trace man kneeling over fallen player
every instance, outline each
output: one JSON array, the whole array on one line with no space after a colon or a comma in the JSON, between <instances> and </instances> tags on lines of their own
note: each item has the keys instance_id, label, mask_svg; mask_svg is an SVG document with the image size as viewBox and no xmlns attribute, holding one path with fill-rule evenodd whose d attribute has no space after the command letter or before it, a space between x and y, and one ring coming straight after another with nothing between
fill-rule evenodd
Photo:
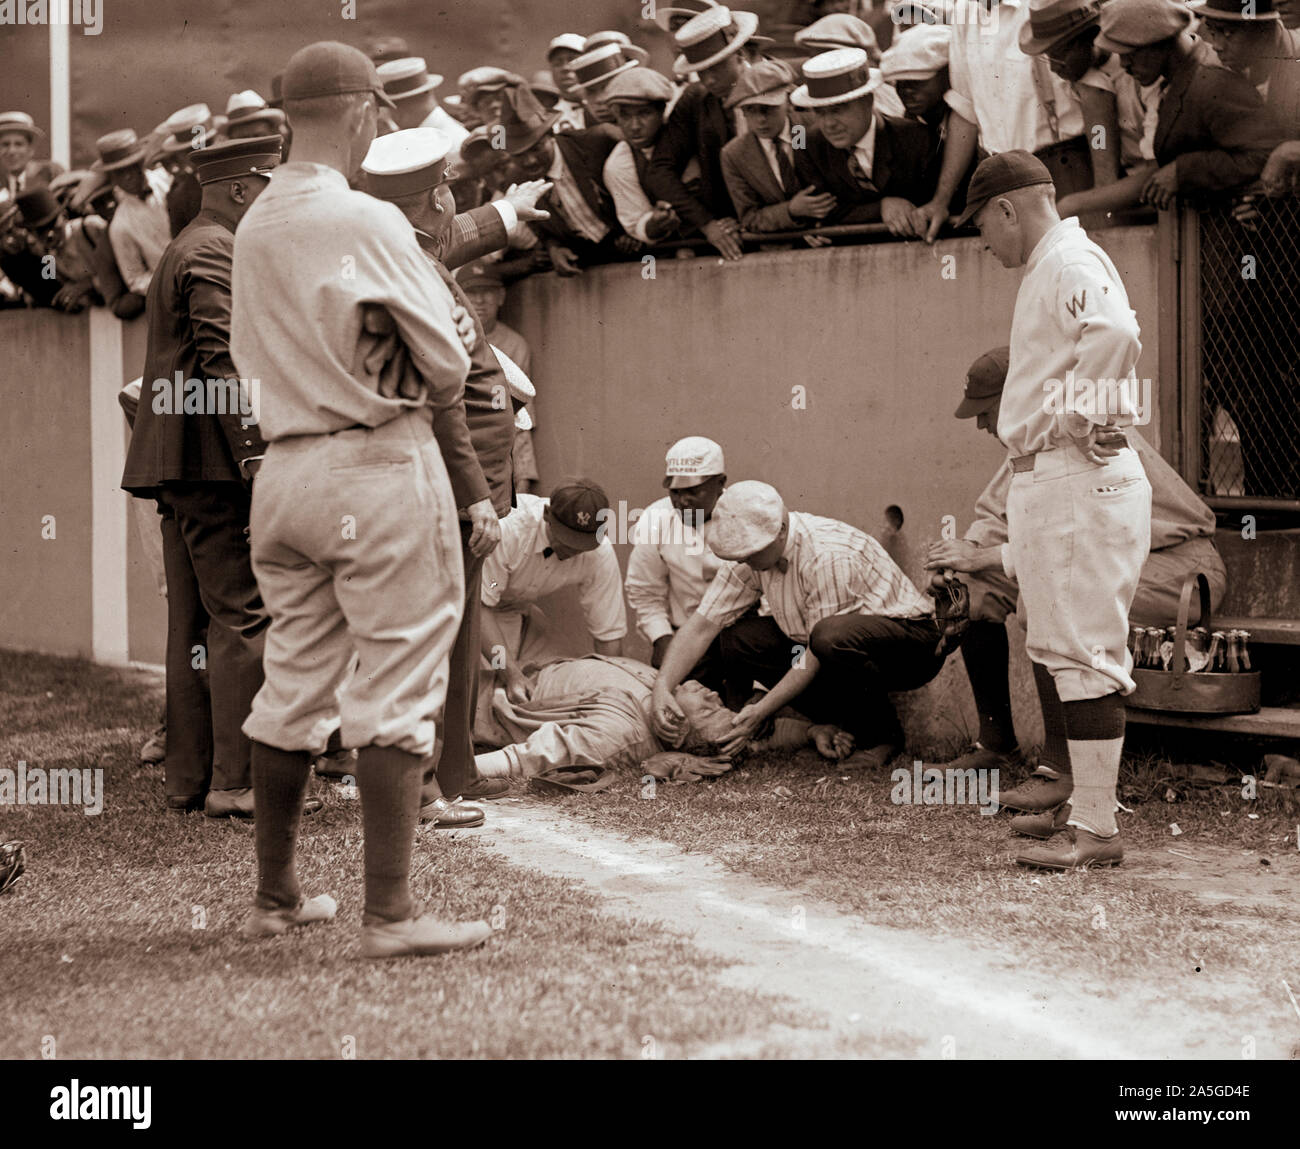
<instances>
[{"instance_id":1,"label":"man kneeling over fallen player","mask_svg":"<svg viewBox=\"0 0 1300 1149\"><path fill-rule=\"evenodd\" d=\"M768 691L737 714L724 753L732 752L754 737L766 720L788 705L818 723L834 724L854 739L853 767L881 767L903 746L903 731L888 693L915 689L934 679L944 660L935 653L940 636L932 602L913 585L874 538L843 522L786 509L778 491L763 482L745 481L728 488L716 503L708 545L724 561L698 608L672 639L654 689L652 723L655 733L672 746L683 734L685 717L672 694L716 638L728 686L758 680ZM743 617L765 594L771 616Z\"/></svg>"}]
</instances>

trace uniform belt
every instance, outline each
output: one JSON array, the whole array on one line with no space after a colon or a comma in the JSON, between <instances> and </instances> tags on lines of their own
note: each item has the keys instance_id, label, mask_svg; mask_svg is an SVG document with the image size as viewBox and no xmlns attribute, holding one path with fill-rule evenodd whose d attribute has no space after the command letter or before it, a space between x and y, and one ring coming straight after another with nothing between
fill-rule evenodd
<instances>
[{"instance_id":1,"label":"uniform belt","mask_svg":"<svg viewBox=\"0 0 1300 1149\"><path fill-rule=\"evenodd\" d=\"M1037 452L1016 457L1012 457L1011 462L1013 473L1020 473L1033 470L1037 453Z\"/></svg>"}]
</instances>

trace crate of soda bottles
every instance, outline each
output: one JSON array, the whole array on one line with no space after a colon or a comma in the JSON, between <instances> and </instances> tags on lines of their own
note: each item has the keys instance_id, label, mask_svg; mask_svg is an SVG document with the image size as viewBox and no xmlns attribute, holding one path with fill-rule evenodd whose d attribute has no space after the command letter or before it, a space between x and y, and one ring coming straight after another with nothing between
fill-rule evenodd
<instances>
[{"instance_id":1,"label":"crate of soda bottles","mask_svg":"<svg viewBox=\"0 0 1300 1149\"><path fill-rule=\"evenodd\" d=\"M1193 713L1237 714L1258 712L1260 705L1260 673L1252 668L1249 649L1250 632L1242 630L1216 630L1213 624L1208 581L1203 573L1189 576L1182 589L1176 627L1130 627L1129 649L1133 657L1136 690L1125 699L1128 706L1144 709ZM1200 626L1188 627L1190 601L1193 589L1200 589Z\"/></svg>"}]
</instances>

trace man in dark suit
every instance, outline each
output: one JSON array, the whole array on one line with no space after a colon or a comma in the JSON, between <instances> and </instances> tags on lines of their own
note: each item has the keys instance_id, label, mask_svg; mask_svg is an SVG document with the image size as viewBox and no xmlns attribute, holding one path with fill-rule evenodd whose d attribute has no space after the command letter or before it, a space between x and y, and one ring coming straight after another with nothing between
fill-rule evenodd
<instances>
[{"instance_id":1,"label":"man in dark suit","mask_svg":"<svg viewBox=\"0 0 1300 1149\"><path fill-rule=\"evenodd\" d=\"M1155 159L1159 166L1143 187L1142 200L1161 210L1171 206L1176 196L1222 192L1247 184L1258 176L1281 135L1251 81L1219 65L1211 48L1187 32L1193 14L1178 0L1111 0L1103 6L1096 48L1117 54L1125 70L1143 87L1164 79L1154 140Z\"/></svg>"},{"instance_id":2,"label":"man in dark suit","mask_svg":"<svg viewBox=\"0 0 1300 1149\"><path fill-rule=\"evenodd\" d=\"M796 151L796 168L801 185L810 185L834 197L834 206L822 221L827 224L885 223L895 236L918 237L922 232L914 217L914 206L926 203L934 192L935 180L929 131L923 124L876 113L872 93L881 83L880 71L870 68L865 50L847 47L820 54L803 64L804 84L791 95L793 105L811 110L815 118L804 148Z\"/></svg>"},{"instance_id":3,"label":"man in dark suit","mask_svg":"<svg viewBox=\"0 0 1300 1149\"><path fill-rule=\"evenodd\" d=\"M458 215L448 184L448 140L434 131L414 129L376 138L363 164L369 193L398 207L414 228L419 245L455 299L473 318L475 338L464 396L465 419L498 519L508 516L515 500L511 454L515 433L515 411L506 377L470 300L449 269L505 245L510 216L528 222L545 222L546 213L525 204L519 195ZM450 675L438 749L426 765L420 817L440 829L482 824L485 815L479 807L448 803L447 798L492 799L509 792L508 781L481 778L475 766L472 733L476 713L480 631L481 572L485 557L499 541L474 530L467 518L462 516L461 530L465 583L465 608L450 659ZM468 245L464 240L467 223L476 222L478 238ZM549 188L543 183L527 186L532 200Z\"/></svg>"},{"instance_id":4,"label":"man in dark suit","mask_svg":"<svg viewBox=\"0 0 1300 1149\"><path fill-rule=\"evenodd\" d=\"M795 75L783 61L764 60L745 71L726 100L727 108L738 108L745 117L749 131L729 142L722 150L722 170L742 229L751 232L778 232L813 226L834 208L832 195L801 186L797 177L788 111L789 96L795 86Z\"/></svg>"},{"instance_id":5,"label":"man in dark suit","mask_svg":"<svg viewBox=\"0 0 1300 1149\"><path fill-rule=\"evenodd\" d=\"M671 205L685 230L698 230L726 259L737 260L742 256L739 225L722 168L721 154L725 145L740 133L737 110L725 107L725 100L748 65L742 49L757 31L758 19L751 12L732 12L724 7L713 7L688 20L674 35L681 52L672 68L679 78L696 72L700 82L689 84L673 108L651 159L645 186L650 198ZM697 181L689 179L691 167L699 168Z\"/></svg>"},{"instance_id":6,"label":"man in dark suit","mask_svg":"<svg viewBox=\"0 0 1300 1149\"><path fill-rule=\"evenodd\" d=\"M168 588L166 796L168 808L185 811L201 805L210 817L253 816L250 745L240 728L262 683L262 652L268 620L251 568L247 536L252 476L265 447L257 428L256 381L242 382L228 350L234 229L280 161L279 137L237 141L196 150L193 161L204 192L201 212L168 246L151 280L147 304L149 327L142 396L135 419L122 485L135 496L156 498L163 519L164 557ZM197 673L207 666L210 704Z\"/></svg>"},{"instance_id":7,"label":"man in dark suit","mask_svg":"<svg viewBox=\"0 0 1300 1149\"><path fill-rule=\"evenodd\" d=\"M576 274L582 266L614 260L621 255L634 253L640 246L623 231L611 196L601 181L604 163L621 137L617 129L603 124L592 128L553 134L551 129L560 114L546 111L527 87L506 90L502 114L505 151L513 158L517 173L526 180L549 180L553 187L540 202L550 217L532 224L545 245L557 274L564 276Z\"/></svg>"}]
</instances>

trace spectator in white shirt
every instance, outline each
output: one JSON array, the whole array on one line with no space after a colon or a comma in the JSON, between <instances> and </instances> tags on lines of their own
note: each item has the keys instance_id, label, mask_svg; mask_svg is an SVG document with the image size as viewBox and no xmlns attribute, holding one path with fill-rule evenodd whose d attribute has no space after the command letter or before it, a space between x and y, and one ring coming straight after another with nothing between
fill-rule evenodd
<instances>
[{"instance_id":1,"label":"spectator in white shirt","mask_svg":"<svg viewBox=\"0 0 1300 1149\"><path fill-rule=\"evenodd\" d=\"M116 208L109 226L109 238L119 271L129 292L142 297L147 294L154 269L172 238L166 199L172 180L162 168L145 169L146 146L131 128L108 133L97 141L98 159L92 167L107 174L115 190Z\"/></svg>"},{"instance_id":2,"label":"spectator in white shirt","mask_svg":"<svg viewBox=\"0 0 1300 1149\"><path fill-rule=\"evenodd\" d=\"M651 666L660 667L673 635L695 611L722 563L707 546L713 510L726 485L723 450L715 441L701 436L690 436L675 443L666 454L664 485L670 493L647 507L633 527L625 587L627 600L636 616L638 628L652 646ZM700 678L699 666L693 677Z\"/></svg>"},{"instance_id":3,"label":"spectator in white shirt","mask_svg":"<svg viewBox=\"0 0 1300 1149\"><path fill-rule=\"evenodd\" d=\"M610 516L609 501L602 488L590 480L578 478L561 482L548 498L518 494L516 508L501 523L502 543L486 557L483 570L481 650L490 669L499 673L511 701L525 701L528 695L527 672L566 653L550 642L548 620L537 604L539 599L567 587L576 587L596 654L620 656L627 625L618 561L604 528Z\"/></svg>"},{"instance_id":4,"label":"spectator in white shirt","mask_svg":"<svg viewBox=\"0 0 1300 1149\"><path fill-rule=\"evenodd\" d=\"M424 58L408 57L379 64L378 72L384 86L384 93L394 104L393 117L399 129L404 129L423 126L437 128L450 138L457 149L470 132L439 105L435 90L444 81L441 75L429 73Z\"/></svg>"},{"instance_id":5,"label":"spectator in white shirt","mask_svg":"<svg viewBox=\"0 0 1300 1149\"><path fill-rule=\"evenodd\" d=\"M650 69L635 67L610 80L604 94L604 100L624 138L611 151L603 166L603 181L613 200L619 221L628 235L645 244L652 244L667 237L678 229L680 222L672 206L665 201L653 202L643 186L655 145L660 137L668 110L677 93L668 78Z\"/></svg>"}]
</instances>

